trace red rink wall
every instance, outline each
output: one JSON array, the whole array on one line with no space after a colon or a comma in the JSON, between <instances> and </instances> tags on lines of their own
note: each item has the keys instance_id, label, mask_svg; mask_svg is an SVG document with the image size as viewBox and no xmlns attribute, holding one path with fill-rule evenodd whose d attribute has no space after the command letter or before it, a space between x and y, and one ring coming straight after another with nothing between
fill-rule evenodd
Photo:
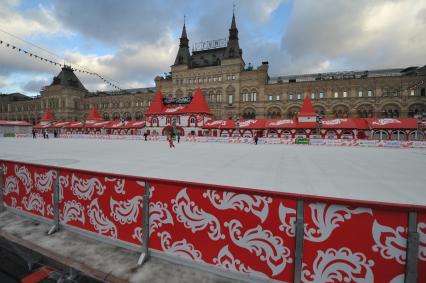
<instances>
[{"instance_id":1,"label":"red rink wall","mask_svg":"<svg viewBox=\"0 0 426 283\"><path fill-rule=\"evenodd\" d=\"M149 248L164 255L257 278L273 279L279 281L289 282L294 281L296 204L298 200L304 200L304 230L301 278L303 282L404 282L406 264L408 213L413 210L418 212L419 251L418 256L418 282L426 282L426 207L408 206L307 196L213 185L110 174L49 166L36 165L11 161L0 161L0 166L3 170L3 204L13 210L18 210L49 221L53 220L53 191L58 177L60 223L66 227L71 227L85 234L109 240L113 243L124 243L130 247L140 247L142 243L142 197L145 191L145 182L149 182Z\"/></svg>"}]
</instances>

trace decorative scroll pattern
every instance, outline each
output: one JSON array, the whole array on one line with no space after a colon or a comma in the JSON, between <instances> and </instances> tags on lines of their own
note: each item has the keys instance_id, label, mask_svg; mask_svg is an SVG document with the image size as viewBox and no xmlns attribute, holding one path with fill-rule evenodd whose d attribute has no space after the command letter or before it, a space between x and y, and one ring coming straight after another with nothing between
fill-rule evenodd
<instances>
[{"instance_id":1,"label":"decorative scroll pattern","mask_svg":"<svg viewBox=\"0 0 426 283\"><path fill-rule=\"evenodd\" d=\"M405 261L407 230L407 213L387 211L375 209L318 203L305 203L305 232L303 262L303 282L389 282L405 272Z\"/></svg>"},{"instance_id":2,"label":"decorative scroll pattern","mask_svg":"<svg viewBox=\"0 0 426 283\"><path fill-rule=\"evenodd\" d=\"M25 165L17 164L10 162L3 162L1 165L4 171L4 179L3 200L5 205L15 209L30 213L51 220L53 219L53 201L52 194L56 178L56 172L54 171L48 170L42 166Z\"/></svg>"},{"instance_id":3,"label":"decorative scroll pattern","mask_svg":"<svg viewBox=\"0 0 426 283\"><path fill-rule=\"evenodd\" d=\"M344 247L338 250L331 248L325 251L318 251L318 252L312 267L312 271L304 264L302 274L304 283L310 283L344 282L358 282L367 283L374 282L374 276L372 270L372 266L374 266L374 262L372 260L368 260L364 254L360 253L354 253L348 248Z\"/></svg>"},{"instance_id":4,"label":"decorative scroll pattern","mask_svg":"<svg viewBox=\"0 0 426 283\"><path fill-rule=\"evenodd\" d=\"M142 205L143 201L144 187L137 184L134 180L120 179L94 174L80 173L68 169L61 170L59 178L60 212L60 218L63 224L71 226L106 237L119 240L136 245L141 245L142 223Z\"/></svg>"},{"instance_id":5,"label":"decorative scroll pattern","mask_svg":"<svg viewBox=\"0 0 426 283\"><path fill-rule=\"evenodd\" d=\"M150 247L170 255L182 257L187 260L200 261L221 268L237 272L245 273L255 278L268 278L286 282L293 280L294 252L294 234L287 233L280 229L279 206L284 204L286 208L295 210L297 203L293 200L274 198L260 195L217 190L189 186L185 187L154 182L151 184L150 209ZM288 228L294 230L294 223L288 223Z\"/></svg>"},{"instance_id":6,"label":"decorative scroll pattern","mask_svg":"<svg viewBox=\"0 0 426 283\"><path fill-rule=\"evenodd\" d=\"M426 282L426 212L422 213L419 213L418 218L417 232L419 233L419 242L418 263L418 278L417 283L421 283Z\"/></svg>"},{"instance_id":7,"label":"decorative scroll pattern","mask_svg":"<svg viewBox=\"0 0 426 283\"><path fill-rule=\"evenodd\" d=\"M151 183L149 192L150 248L169 255L196 262L200 262L235 272L244 273L256 279L270 279L286 282L293 282L294 262L294 242L297 201L274 196L227 190L213 190L207 187L182 186L156 181ZM407 212L309 202L305 202L305 232L302 277L304 282L402 282L404 278L407 241ZM70 169L61 170L60 175L56 177L56 171L39 166L16 164L12 162L0 162L5 173L3 194L5 206L49 219L53 218L53 193L55 182L59 177L60 219L63 225L69 225L87 232L136 245L142 245L142 211L145 181L126 178L117 178L106 175L76 172ZM426 281L426 213L421 212L418 219L418 228L420 244L418 258L418 283Z\"/></svg>"}]
</instances>

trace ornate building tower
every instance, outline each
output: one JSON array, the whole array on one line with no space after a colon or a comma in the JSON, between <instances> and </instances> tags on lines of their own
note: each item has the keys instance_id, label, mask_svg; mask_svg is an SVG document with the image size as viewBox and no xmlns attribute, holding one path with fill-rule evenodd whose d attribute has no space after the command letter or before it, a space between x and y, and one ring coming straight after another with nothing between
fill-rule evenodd
<instances>
[{"instance_id":1,"label":"ornate building tower","mask_svg":"<svg viewBox=\"0 0 426 283\"><path fill-rule=\"evenodd\" d=\"M184 22L182 33L180 39L180 43L178 52L175 60L174 65L181 65L183 64L188 65L190 62L189 39L188 41L185 24Z\"/></svg>"},{"instance_id":2,"label":"ornate building tower","mask_svg":"<svg viewBox=\"0 0 426 283\"><path fill-rule=\"evenodd\" d=\"M229 34L227 46L225 50L225 54L224 57L227 58L242 58L242 49L240 49L238 39L238 30L236 24L235 18L235 14L233 13L232 19L231 26L229 30Z\"/></svg>"}]
</instances>

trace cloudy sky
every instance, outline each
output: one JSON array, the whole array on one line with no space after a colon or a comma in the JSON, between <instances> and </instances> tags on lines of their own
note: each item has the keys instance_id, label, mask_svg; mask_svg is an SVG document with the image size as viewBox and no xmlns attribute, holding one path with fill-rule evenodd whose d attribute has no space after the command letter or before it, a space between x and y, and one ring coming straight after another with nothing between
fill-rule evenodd
<instances>
[{"instance_id":1,"label":"cloudy sky","mask_svg":"<svg viewBox=\"0 0 426 283\"><path fill-rule=\"evenodd\" d=\"M240 41L245 62L258 66L263 61L270 61L270 76L279 75L336 71L375 69L426 65L426 0L359 0L355 1L323 0L217 0L213 1L187 0L75 0L71 1L51 0L0 0L0 39L48 59L86 68L99 73L123 88L154 86L154 76L168 72L175 59L184 17L186 15L187 31L191 46L196 42L227 37L232 15L232 3L236 4L235 10ZM18 53L2 43L0 47L0 93L19 92L34 96L60 71L58 67ZM90 91L110 88L98 78L89 75L77 74Z\"/></svg>"}]
</instances>

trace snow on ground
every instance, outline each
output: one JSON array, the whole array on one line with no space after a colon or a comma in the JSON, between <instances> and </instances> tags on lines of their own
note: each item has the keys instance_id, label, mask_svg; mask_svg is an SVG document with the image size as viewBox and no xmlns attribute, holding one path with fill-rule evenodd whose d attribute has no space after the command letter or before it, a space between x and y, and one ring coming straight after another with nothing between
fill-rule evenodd
<instances>
[{"instance_id":1,"label":"snow on ground","mask_svg":"<svg viewBox=\"0 0 426 283\"><path fill-rule=\"evenodd\" d=\"M166 142L127 141L123 140L67 139L28 139L0 138L0 159L17 160L35 163L140 176L254 188L275 191L372 201L421 205L426 205L426 150L420 149L337 147L294 145L267 145L182 142L171 150Z\"/></svg>"}]
</instances>

